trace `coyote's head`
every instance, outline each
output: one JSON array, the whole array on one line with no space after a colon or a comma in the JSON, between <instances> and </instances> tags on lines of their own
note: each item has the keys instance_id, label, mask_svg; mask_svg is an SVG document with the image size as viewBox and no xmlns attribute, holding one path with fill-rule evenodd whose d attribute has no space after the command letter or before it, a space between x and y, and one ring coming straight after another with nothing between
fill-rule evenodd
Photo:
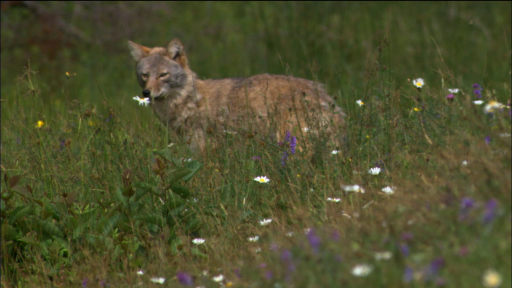
<instances>
[{"instance_id":1,"label":"coyote's head","mask_svg":"<svg viewBox=\"0 0 512 288\"><path fill-rule=\"evenodd\" d=\"M132 56L137 62L136 74L140 85L143 89L142 93L144 97L149 97L156 100L165 98L179 92L186 84L190 74L185 53L181 41L176 38L170 42L167 48L157 47L151 48L129 41L129 46Z\"/></svg>"}]
</instances>

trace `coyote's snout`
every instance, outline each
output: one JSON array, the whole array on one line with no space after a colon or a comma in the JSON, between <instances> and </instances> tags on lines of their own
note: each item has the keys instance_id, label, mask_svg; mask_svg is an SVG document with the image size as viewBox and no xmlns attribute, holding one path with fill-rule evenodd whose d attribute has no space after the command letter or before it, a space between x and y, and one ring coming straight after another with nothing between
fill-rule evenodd
<instances>
[{"instance_id":1,"label":"coyote's snout","mask_svg":"<svg viewBox=\"0 0 512 288\"><path fill-rule=\"evenodd\" d=\"M324 131L334 146L338 146L344 127L344 114L327 93L321 84L308 80L289 76L264 74L243 78L210 79L200 80L188 66L188 62L182 43L176 38L165 48L159 47L151 48L129 41L131 53L137 63L136 74L144 97L150 97L153 109L163 123L176 132L185 136L193 148L205 148L205 131L225 130L232 131L258 132L262 135L276 134L278 140L287 130L299 136L298 130L313 132Z\"/></svg>"}]
</instances>

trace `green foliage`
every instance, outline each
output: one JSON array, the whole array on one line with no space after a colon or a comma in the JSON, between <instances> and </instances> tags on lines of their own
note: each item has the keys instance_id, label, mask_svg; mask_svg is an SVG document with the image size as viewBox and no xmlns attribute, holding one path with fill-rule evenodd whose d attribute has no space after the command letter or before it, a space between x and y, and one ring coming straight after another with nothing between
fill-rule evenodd
<instances>
[{"instance_id":1,"label":"green foliage","mask_svg":"<svg viewBox=\"0 0 512 288\"><path fill-rule=\"evenodd\" d=\"M149 285L151 276L165 276L167 287L179 286L178 272L191 275L195 286L220 287L212 278L223 273L222 285L236 287L435 287L474 287L492 267L502 276L502 287L510 286L511 225L510 60L510 2L376 3L267 3L251 2L229 3L88 3L54 2L41 4L95 42L81 41L22 7L8 7L2 11L2 59L1 220L2 287L133 286L141 282ZM202 78L238 77L262 73L287 74L321 81L347 115L346 142L337 154L330 154L322 137L301 131L290 131L306 149L283 160L283 152L289 148L272 139L220 132L209 134L207 152L195 155L147 109L130 100L140 92L126 43L128 39L149 46L161 46L178 36L185 45L191 68ZM372 268L367 277L356 277L352 271L360 263ZM507 105L488 114L482 110L493 100ZM475 105L474 83L482 85L482 106ZM345 192L343 186L357 184L365 189L365 193ZM427 85L417 90L409 80L422 77ZM376 260L376 252L389 252L391 259ZM253 181L256 176L267 176L271 182L263 184ZM376 177L366 172L377 165L383 170ZM449 88L460 88L451 100L446 98ZM392 196L381 191L386 186L396 187ZM191 241L198 237L206 240L200 245ZM273 219L267 226L261 225L263 219Z\"/></svg>"}]
</instances>

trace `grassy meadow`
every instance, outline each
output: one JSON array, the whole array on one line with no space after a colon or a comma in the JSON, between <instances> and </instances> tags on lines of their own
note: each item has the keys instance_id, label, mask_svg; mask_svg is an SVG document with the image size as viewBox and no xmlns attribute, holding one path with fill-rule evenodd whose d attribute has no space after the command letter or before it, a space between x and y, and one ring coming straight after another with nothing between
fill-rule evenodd
<instances>
[{"instance_id":1,"label":"grassy meadow","mask_svg":"<svg viewBox=\"0 0 512 288\"><path fill-rule=\"evenodd\" d=\"M1 287L511 287L511 275L511 2L374 3L344 2L234 2L51 2L38 4L38 10L20 3L1 4ZM264 73L290 75L320 81L346 114L346 145L334 151L327 149L323 139L305 131L289 131L303 149L291 154L291 143L216 131L208 134L209 145L205 154L195 154L156 118L150 107L139 106L132 98L142 93L135 76L135 65L128 48L128 39L146 46L164 46L177 36L184 44L191 69L202 78L242 77ZM314 162L307 156L315 153Z\"/></svg>"}]
</instances>

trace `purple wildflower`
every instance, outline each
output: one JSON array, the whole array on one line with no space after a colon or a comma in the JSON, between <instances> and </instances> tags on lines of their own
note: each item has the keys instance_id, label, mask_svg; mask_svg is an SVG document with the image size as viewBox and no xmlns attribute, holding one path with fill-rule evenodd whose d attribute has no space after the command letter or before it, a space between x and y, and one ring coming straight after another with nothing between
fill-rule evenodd
<instances>
[{"instance_id":1,"label":"purple wildflower","mask_svg":"<svg viewBox=\"0 0 512 288\"><path fill-rule=\"evenodd\" d=\"M403 277L403 281L406 283L410 282L412 281L414 276L414 272L412 268L408 266L405 269Z\"/></svg>"},{"instance_id":2,"label":"purple wildflower","mask_svg":"<svg viewBox=\"0 0 512 288\"><path fill-rule=\"evenodd\" d=\"M400 247L400 251L401 251L403 256L406 257L408 257L409 253L410 253L409 248L407 244L401 244Z\"/></svg>"},{"instance_id":3,"label":"purple wildflower","mask_svg":"<svg viewBox=\"0 0 512 288\"><path fill-rule=\"evenodd\" d=\"M444 266L445 262L443 258L441 257L437 257L426 267L425 267L423 271L424 271L426 278L426 280L431 281L432 281L437 278L440 269Z\"/></svg>"},{"instance_id":4,"label":"purple wildflower","mask_svg":"<svg viewBox=\"0 0 512 288\"><path fill-rule=\"evenodd\" d=\"M454 94L448 94L446 97L446 98L450 103L453 102L454 96Z\"/></svg>"},{"instance_id":5,"label":"purple wildflower","mask_svg":"<svg viewBox=\"0 0 512 288\"><path fill-rule=\"evenodd\" d=\"M473 208L475 204L473 199L469 197L466 197L461 200L461 210L469 210Z\"/></svg>"},{"instance_id":6,"label":"purple wildflower","mask_svg":"<svg viewBox=\"0 0 512 288\"><path fill-rule=\"evenodd\" d=\"M437 257L430 263L429 268L429 273L432 275L436 275L443 266L444 266L445 262L443 258L441 257Z\"/></svg>"},{"instance_id":7,"label":"purple wildflower","mask_svg":"<svg viewBox=\"0 0 512 288\"><path fill-rule=\"evenodd\" d=\"M291 135L290 131L286 131L284 142L288 142L289 144L291 136Z\"/></svg>"},{"instance_id":8,"label":"purple wildflower","mask_svg":"<svg viewBox=\"0 0 512 288\"><path fill-rule=\"evenodd\" d=\"M177 272L177 278L182 285L187 286L192 286L193 284L193 280L191 276L184 272L179 272L181 271Z\"/></svg>"},{"instance_id":9,"label":"purple wildflower","mask_svg":"<svg viewBox=\"0 0 512 288\"><path fill-rule=\"evenodd\" d=\"M60 150L64 150L62 149L64 148L66 143L66 139L64 137L60 142Z\"/></svg>"},{"instance_id":10,"label":"purple wildflower","mask_svg":"<svg viewBox=\"0 0 512 288\"><path fill-rule=\"evenodd\" d=\"M466 197L461 200L459 217L459 221L463 221L466 220L470 212L475 205L475 203L473 199L469 197Z\"/></svg>"},{"instance_id":11,"label":"purple wildflower","mask_svg":"<svg viewBox=\"0 0 512 288\"><path fill-rule=\"evenodd\" d=\"M498 205L498 203L496 199L491 199L486 203L485 208L485 210L483 216L483 223L486 225L492 222L494 219L496 215L496 209Z\"/></svg>"},{"instance_id":12,"label":"purple wildflower","mask_svg":"<svg viewBox=\"0 0 512 288\"><path fill-rule=\"evenodd\" d=\"M260 156L255 156L251 158L253 159L252 160L256 161L260 161L261 160Z\"/></svg>"},{"instance_id":13,"label":"purple wildflower","mask_svg":"<svg viewBox=\"0 0 512 288\"><path fill-rule=\"evenodd\" d=\"M340 235L338 231L334 230L333 232L332 230L331 236L332 240L336 242L338 242L340 239Z\"/></svg>"},{"instance_id":14,"label":"purple wildflower","mask_svg":"<svg viewBox=\"0 0 512 288\"><path fill-rule=\"evenodd\" d=\"M242 278L241 271L241 269L240 268L236 268L235 270L234 268L234 272L235 274L239 279Z\"/></svg>"},{"instance_id":15,"label":"purple wildflower","mask_svg":"<svg viewBox=\"0 0 512 288\"><path fill-rule=\"evenodd\" d=\"M265 278L268 280L271 280L273 275L272 271L268 270L267 270L265 274Z\"/></svg>"},{"instance_id":16,"label":"purple wildflower","mask_svg":"<svg viewBox=\"0 0 512 288\"><path fill-rule=\"evenodd\" d=\"M410 232L406 232L401 235L401 239L405 241L409 241L413 239L413 234Z\"/></svg>"},{"instance_id":17,"label":"purple wildflower","mask_svg":"<svg viewBox=\"0 0 512 288\"><path fill-rule=\"evenodd\" d=\"M316 254L321 243L321 239L317 236L316 237L314 229L311 229L307 235L306 235L308 239L309 243L312 248L314 253Z\"/></svg>"},{"instance_id":18,"label":"purple wildflower","mask_svg":"<svg viewBox=\"0 0 512 288\"><path fill-rule=\"evenodd\" d=\"M480 86L480 85L476 83L474 84L473 85L473 90L474 88L473 94L477 97L475 98L480 98L482 97L481 92L483 90Z\"/></svg>"},{"instance_id":19,"label":"purple wildflower","mask_svg":"<svg viewBox=\"0 0 512 288\"><path fill-rule=\"evenodd\" d=\"M278 143L279 146L284 146L286 150L289 146L290 150L289 151L287 150L283 151L283 154L281 160L282 165L285 166L289 155L291 154L295 154L296 150L296 141L297 141L295 136L292 137L290 131L286 131L286 135L285 136L284 141Z\"/></svg>"},{"instance_id":20,"label":"purple wildflower","mask_svg":"<svg viewBox=\"0 0 512 288\"><path fill-rule=\"evenodd\" d=\"M281 260L288 263L289 262L291 262L292 258L292 253L288 250L284 250L281 255Z\"/></svg>"},{"instance_id":21,"label":"purple wildflower","mask_svg":"<svg viewBox=\"0 0 512 288\"><path fill-rule=\"evenodd\" d=\"M491 142L491 138L488 134L485 138L485 141L488 146Z\"/></svg>"},{"instance_id":22,"label":"purple wildflower","mask_svg":"<svg viewBox=\"0 0 512 288\"><path fill-rule=\"evenodd\" d=\"M286 164L286 162L288 158L288 153L287 151L283 151L283 154L281 159L281 163L284 167Z\"/></svg>"},{"instance_id":23,"label":"purple wildflower","mask_svg":"<svg viewBox=\"0 0 512 288\"><path fill-rule=\"evenodd\" d=\"M87 287L88 279L87 277L83 279L82 283L82 287Z\"/></svg>"}]
</instances>

